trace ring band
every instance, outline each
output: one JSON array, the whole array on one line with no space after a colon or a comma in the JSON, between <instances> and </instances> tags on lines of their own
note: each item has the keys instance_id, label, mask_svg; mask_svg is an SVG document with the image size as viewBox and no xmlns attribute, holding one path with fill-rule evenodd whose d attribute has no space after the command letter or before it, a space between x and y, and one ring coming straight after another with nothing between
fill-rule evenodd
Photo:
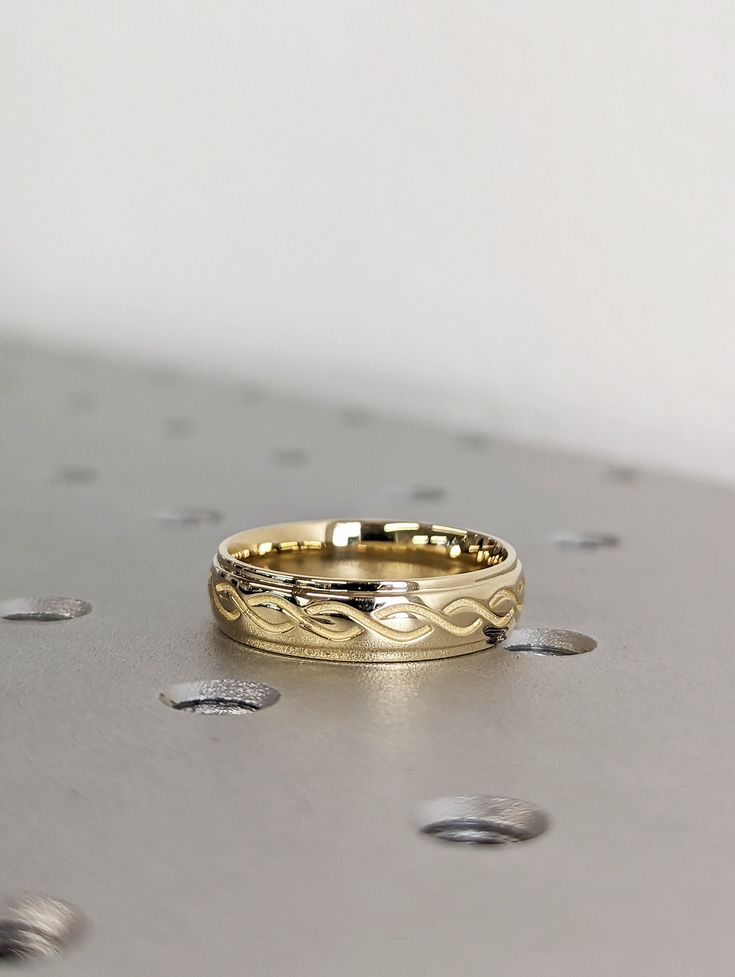
<instances>
[{"instance_id":1,"label":"ring band","mask_svg":"<svg viewBox=\"0 0 735 977\"><path fill-rule=\"evenodd\" d=\"M214 558L208 587L217 624L227 635L256 649L292 656L335 661L364 662L398 662L446 658L486 649L504 639L521 610L524 581L520 562L510 544L483 533L423 523L364 520L326 520L283 524L245 531L224 540Z\"/></svg>"}]
</instances>

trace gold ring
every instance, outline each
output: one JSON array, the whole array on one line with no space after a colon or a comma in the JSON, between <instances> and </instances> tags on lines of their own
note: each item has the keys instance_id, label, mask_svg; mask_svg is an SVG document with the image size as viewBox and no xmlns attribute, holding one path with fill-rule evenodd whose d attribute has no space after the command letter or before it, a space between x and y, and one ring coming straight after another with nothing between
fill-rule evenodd
<instances>
[{"instance_id":1,"label":"gold ring","mask_svg":"<svg viewBox=\"0 0 735 977\"><path fill-rule=\"evenodd\" d=\"M356 662L398 662L446 658L486 649L504 639L521 610L524 581L520 562L510 545L487 534L425 523L367 520L326 520L283 524L245 531L224 539L214 557L208 588L217 625L229 636L259 650L315 659Z\"/></svg>"}]
</instances>

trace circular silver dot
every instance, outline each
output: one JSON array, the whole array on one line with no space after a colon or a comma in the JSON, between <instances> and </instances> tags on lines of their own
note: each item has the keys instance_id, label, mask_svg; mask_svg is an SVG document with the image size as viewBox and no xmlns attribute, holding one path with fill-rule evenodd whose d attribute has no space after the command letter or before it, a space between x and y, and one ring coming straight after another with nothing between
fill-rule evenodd
<instances>
[{"instance_id":1,"label":"circular silver dot","mask_svg":"<svg viewBox=\"0 0 735 977\"><path fill-rule=\"evenodd\" d=\"M539 654L556 656L576 655L591 652L597 647L597 642L592 637L575 631L547 628L515 628L511 633L503 646L508 652L527 651Z\"/></svg>"},{"instance_id":2,"label":"circular silver dot","mask_svg":"<svg viewBox=\"0 0 735 977\"><path fill-rule=\"evenodd\" d=\"M471 451L482 451L488 449L491 444L491 440L487 435L482 432L476 431L468 431L457 434L455 439L457 444L464 449Z\"/></svg>"},{"instance_id":3,"label":"circular silver dot","mask_svg":"<svg viewBox=\"0 0 735 977\"><path fill-rule=\"evenodd\" d=\"M636 481L639 476L639 470L632 466L622 465L610 467L607 471L608 477L612 480L621 483L630 484Z\"/></svg>"},{"instance_id":4,"label":"circular silver dot","mask_svg":"<svg viewBox=\"0 0 735 977\"><path fill-rule=\"evenodd\" d=\"M554 540L559 547L569 549L592 549L611 548L620 545L620 538L615 534L604 532L593 532L563 532L555 535Z\"/></svg>"},{"instance_id":5,"label":"circular silver dot","mask_svg":"<svg viewBox=\"0 0 735 977\"><path fill-rule=\"evenodd\" d=\"M77 937L83 926L82 916L73 906L60 900L38 895L25 895L5 903L0 912L0 961L12 962L56 957L62 953L73 939Z\"/></svg>"},{"instance_id":6,"label":"circular silver dot","mask_svg":"<svg viewBox=\"0 0 735 977\"><path fill-rule=\"evenodd\" d=\"M414 501L421 502L439 502L447 499L447 493L445 489L435 486L417 486L410 490L411 497Z\"/></svg>"},{"instance_id":7,"label":"circular silver dot","mask_svg":"<svg viewBox=\"0 0 735 977\"><path fill-rule=\"evenodd\" d=\"M424 802L419 811L419 825L422 832L445 841L485 845L498 845L528 841L541 835L549 827L549 818L539 807L519 799L486 795L443 797Z\"/></svg>"},{"instance_id":8,"label":"circular silver dot","mask_svg":"<svg viewBox=\"0 0 735 977\"><path fill-rule=\"evenodd\" d=\"M176 710L211 715L227 715L253 713L274 704L280 699L280 693L271 687L263 684L227 679L212 680L177 684L159 696L161 702Z\"/></svg>"},{"instance_id":9,"label":"circular silver dot","mask_svg":"<svg viewBox=\"0 0 735 977\"><path fill-rule=\"evenodd\" d=\"M56 473L56 480L62 483L70 485L86 485L91 484L98 479L98 470L91 466L81 465L67 465L58 469Z\"/></svg>"},{"instance_id":10,"label":"circular silver dot","mask_svg":"<svg viewBox=\"0 0 735 977\"><path fill-rule=\"evenodd\" d=\"M211 509L192 507L186 507L178 509L171 509L161 510L157 515L157 519L161 524L176 526L190 526L215 523L220 521L222 517L220 512Z\"/></svg>"},{"instance_id":11,"label":"circular silver dot","mask_svg":"<svg viewBox=\"0 0 735 977\"><path fill-rule=\"evenodd\" d=\"M308 454L305 450L297 448L285 449L277 451L274 455L274 460L276 464L288 467L296 467L304 465L308 460Z\"/></svg>"},{"instance_id":12,"label":"circular silver dot","mask_svg":"<svg viewBox=\"0 0 735 977\"><path fill-rule=\"evenodd\" d=\"M185 438L191 436L195 429L194 423L191 419L184 417L173 417L167 419L164 423L164 431L167 436L174 438Z\"/></svg>"},{"instance_id":13,"label":"circular silver dot","mask_svg":"<svg viewBox=\"0 0 735 977\"><path fill-rule=\"evenodd\" d=\"M399 485L397 486L389 486L384 489L385 494L392 497L397 500L406 500L421 503L435 503L444 501L448 498L448 493L446 489L440 486L432 485L413 485L403 486Z\"/></svg>"},{"instance_id":14,"label":"circular silver dot","mask_svg":"<svg viewBox=\"0 0 735 977\"><path fill-rule=\"evenodd\" d=\"M46 597L34 598L23 597L6 599L0 602L0 617L6 620L15 621L40 621L44 622L65 621L84 616L92 612L92 605L87 601L75 598L63 597Z\"/></svg>"}]
</instances>

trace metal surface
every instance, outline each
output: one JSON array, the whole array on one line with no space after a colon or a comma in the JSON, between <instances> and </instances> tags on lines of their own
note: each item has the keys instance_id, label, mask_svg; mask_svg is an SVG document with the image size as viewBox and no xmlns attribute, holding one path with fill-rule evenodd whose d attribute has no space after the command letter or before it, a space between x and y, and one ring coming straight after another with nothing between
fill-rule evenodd
<instances>
[{"instance_id":1,"label":"metal surface","mask_svg":"<svg viewBox=\"0 0 735 977\"><path fill-rule=\"evenodd\" d=\"M735 876L735 792L731 789L735 615L731 572L735 497L730 490L641 473L619 478L595 461L574 459L382 417L254 396L233 385L2 349L1 598L64 595L92 603L92 613L66 621L0 620L0 825L0 876L5 894L44 893L76 905L88 920L82 940L37 972L62 977L229 974L275 977L502 975L509 977L732 976L734 955L728 937ZM524 627L578 630L599 642L589 654L545 655L499 649L445 661L373 667L290 660L246 650L217 631L210 618L205 581L211 557L222 536L241 527L338 513L395 513L399 496L407 518L493 528L521 552L528 581ZM520 798L549 816L549 830L525 845L458 845L421 834L416 819L421 802L458 795ZM222 716L175 710L158 699L179 683L219 680L266 684L282 694L273 708ZM559 547L556 536L606 532L620 538L614 547Z\"/></svg>"}]
</instances>

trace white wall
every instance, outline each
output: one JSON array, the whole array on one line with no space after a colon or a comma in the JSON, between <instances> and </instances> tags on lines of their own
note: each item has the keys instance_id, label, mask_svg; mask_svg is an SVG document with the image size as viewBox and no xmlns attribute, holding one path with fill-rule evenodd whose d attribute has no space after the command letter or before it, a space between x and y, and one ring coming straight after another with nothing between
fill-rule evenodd
<instances>
[{"instance_id":1,"label":"white wall","mask_svg":"<svg viewBox=\"0 0 735 977\"><path fill-rule=\"evenodd\" d=\"M729 0L498 0L124 0L6 0L0 34L0 87L2 102L0 313L6 330L114 347L319 389L322 394L420 412L457 424L735 479L731 373L735 359L735 5Z\"/></svg>"}]
</instances>

